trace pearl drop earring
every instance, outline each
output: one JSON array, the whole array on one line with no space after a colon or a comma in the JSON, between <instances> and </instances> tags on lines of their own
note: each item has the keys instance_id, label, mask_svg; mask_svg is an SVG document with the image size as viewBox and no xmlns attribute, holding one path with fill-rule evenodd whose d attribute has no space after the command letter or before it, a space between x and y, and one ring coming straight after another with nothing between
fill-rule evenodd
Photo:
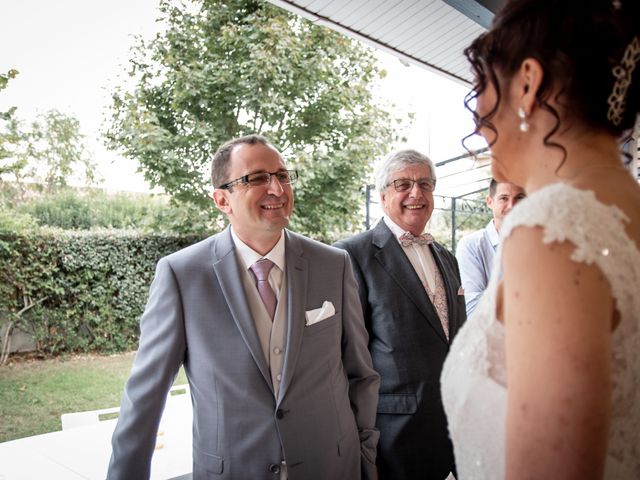
<instances>
[{"instance_id":1,"label":"pearl drop earring","mask_svg":"<svg viewBox=\"0 0 640 480\"><path fill-rule=\"evenodd\" d=\"M529 125L526 119L526 113L522 107L518 107L518 116L521 120L520 125L519 123L519 128L521 132L525 133L529 131Z\"/></svg>"}]
</instances>

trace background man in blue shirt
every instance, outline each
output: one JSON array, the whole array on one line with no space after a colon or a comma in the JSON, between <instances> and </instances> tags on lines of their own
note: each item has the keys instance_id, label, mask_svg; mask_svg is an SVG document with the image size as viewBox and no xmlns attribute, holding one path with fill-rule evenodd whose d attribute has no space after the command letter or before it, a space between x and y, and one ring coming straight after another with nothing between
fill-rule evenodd
<instances>
[{"instance_id":1,"label":"background man in blue shirt","mask_svg":"<svg viewBox=\"0 0 640 480\"><path fill-rule=\"evenodd\" d=\"M466 303L467 315L472 312L488 284L492 269L495 254L499 241L499 232L504 218L519 201L526 197L524 190L520 187L511 183L498 183L492 178L489 189L489 194L486 198L486 203L492 211L493 218L484 229L465 236L460 241L456 251Z\"/></svg>"}]
</instances>

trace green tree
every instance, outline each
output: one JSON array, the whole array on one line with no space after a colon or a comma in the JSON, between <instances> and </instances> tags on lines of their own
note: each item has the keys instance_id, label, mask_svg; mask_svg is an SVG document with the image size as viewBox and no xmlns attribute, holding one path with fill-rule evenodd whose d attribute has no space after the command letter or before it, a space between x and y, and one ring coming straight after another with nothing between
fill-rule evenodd
<instances>
[{"instance_id":1,"label":"green tree","mask_svg":"<svg viewBox=\"0 0 640 480\"><path fill-rule=\"evenodd\" d=\"M20 144L25 140L25 134L21 131L20 124L15 115L16 107L14 106L8 110L0 112L0 175L11 174L17 175L26 165L26 159L16 156L16 152ZM17 76L18 71L11 69L5 74L0 74L0 91L4 90L7 86L10 80ZM0 183L2 179L0 176Z\"/></svg>"},{"instance_id":2,"label":"green tree","mask_svg":"<svg viewBox=\"0 0 640 480\"><path fill-rule=\"evenodd\" d=\"M72 175L79 175L87 186L94 181L94 174L95 166L87 149L84 136L80 131L80 123L75 117L67 115L54 109L38 116L31 126L28 136L28 146L26 154L29 165L27 174L31 179L43 184L49 192L67 186Z\"/></svg>"},{"instance_id":3,"label":"green tree","mask_svg":"<svg viewBox=\"0 0 640 480\"><path fill-rule=\"evenodd\" d=\"M112 121L105 132L110 145L138 163L147 180L154 186L160 185L177 201L188 202L209 210L215 221L221 221L210 200L208 172L211 155L220 144L231 138L254 132L267 136L282 152L289 164L302 172L296 188L296 215L293 228L321 239L330 240L348 231L361 228L360 208L364 202L364 187L373 160L387 151L396 139L390 116L373 101L369 87L384 73L378 69L371 50L348 38L307 21L262 1L240 0L201 0L197 1L161 0L160 10L165 29L148 42L139 39L132 52L129 86L118 87L113 94Z\"/></svg>"},{"instance_id":4,"label":"green tree","mask_svg":"<svg viewBox=\"0 0 640 480\"><path fill-rule=\"evenodd\" d=\"M0 174L13 176L15 186L3 185L2 192L9 191L13 194L23 193L23 181L28 180L41 184L50 192L67 186L71 177L75 176L89 186L95 179L95 166L87 149L84 136L80 131L80 125L77 119L54 109L40 115L27 127L15 114L16 107L12 107L8 112L0 112ZM0 75L0 91L5 83Z\"/></svg>"}]
</instances>

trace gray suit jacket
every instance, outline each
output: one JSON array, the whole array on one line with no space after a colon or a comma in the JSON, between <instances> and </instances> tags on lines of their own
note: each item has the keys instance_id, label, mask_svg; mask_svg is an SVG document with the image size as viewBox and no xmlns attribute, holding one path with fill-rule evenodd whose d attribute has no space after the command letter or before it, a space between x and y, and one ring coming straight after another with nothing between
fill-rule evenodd
<instances>
[{"instance_id":1,"label":"gray suit jacket","mask_svg":"<svg viewBox=\"0 0 640 480\"><path fill-rule=\"evenodd\" d=\"M140 346L122 400L119 419L112 441L113 449L108 479L142 479L148 477L158 424L168 391L182 363L189 381L194 413L193 434L194 478L239 479L278 479L277 469L284 455L291 480L371 478L375 470L375 455L378 433L374 428L379 376L372 368L357 290L350 264L344 252L287 231L285 241L288 327L283 376L279 398L275 400L269 370L244 293L231 234L228 229L203 241L160 260L141 322ZM325 300L332 301L336 311L335 316L305 327L305 311L320 308Z\"/></svg>"},{"instance_id":2,"label":"gray suit jacket","mask_svg":"<svg viewBox=\"0 0 640 480\"><path fill-rule=\"evenodd\" d=\"M388 227L381 221L373 229L337 243L336 246L347 250L352 260L360 294L374 367L382 375L376 425L380 431L377 462L381 480L430 479L442 480L455 468L453 454L440 394L440 374L449 346L439 318L407 256ZM451 341L466 318L464 296L460 294L460 276L455 256L435 242L430 248L444 281L447 297L450 336Z\"/></svg>"}]
</instances>

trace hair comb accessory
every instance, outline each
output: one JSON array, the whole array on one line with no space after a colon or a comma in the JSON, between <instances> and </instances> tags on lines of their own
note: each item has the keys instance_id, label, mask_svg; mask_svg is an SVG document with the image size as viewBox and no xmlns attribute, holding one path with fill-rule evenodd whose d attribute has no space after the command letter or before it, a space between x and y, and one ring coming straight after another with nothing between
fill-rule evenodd
<instances>
[{"instance_id":1,"label":"hair comb accessory","mask_svg":"<svg viewBox=\"0 0 640 480\"><path fill-rule=\"evenodd\" d=\"M613 68L613 74L616 79L611 93L608 99L609 108L607 114L607 118L613 125L617 126L621 123L623 114L625 109L625 101L628 88L631 83L632 74L640 57L640 40L636 35L628 45L620 63Z\"/></svg>"}]
</instances>

